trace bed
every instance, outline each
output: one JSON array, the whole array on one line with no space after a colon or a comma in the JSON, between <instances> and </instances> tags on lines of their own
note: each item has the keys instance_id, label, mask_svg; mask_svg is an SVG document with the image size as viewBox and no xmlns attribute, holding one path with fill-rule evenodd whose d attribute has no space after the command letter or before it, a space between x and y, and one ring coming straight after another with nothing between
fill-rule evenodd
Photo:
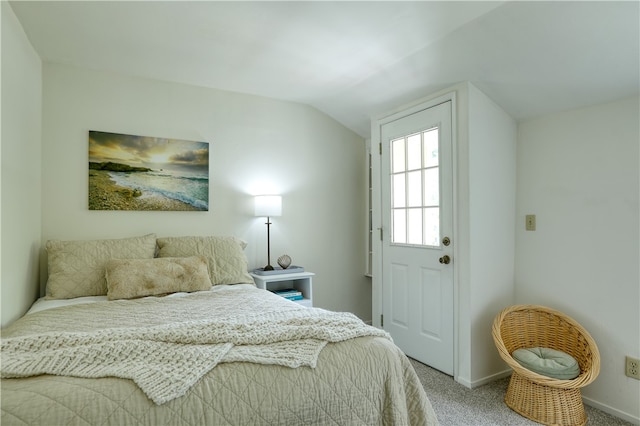
<instances>
[{"instance_id":1,"label":"bed","mask_svg":"<svg viewBox=\"0 0 640 426\"><path fill-rule=\"evenodd\" d=\"M249 424L436 425L438 420L410 362L384 331L367 325L352 314L305 307L254 286L248 271L243 242L233 237L188 237L160 238L150 235L131 239L86 241L48 241L49 277L46 296L37 301L26 315L2 330L1 424L6 425L245 425Z\"/></svg>"}]
</instances>

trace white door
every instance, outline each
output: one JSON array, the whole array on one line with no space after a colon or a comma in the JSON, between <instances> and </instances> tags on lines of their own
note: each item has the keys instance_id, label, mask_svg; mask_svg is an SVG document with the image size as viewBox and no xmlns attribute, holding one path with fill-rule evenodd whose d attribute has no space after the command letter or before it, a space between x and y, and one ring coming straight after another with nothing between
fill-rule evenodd
<instances>
[{"instance_id":1,"label":"white door","mask_svg":"<svg viewBox=\"0 0 640 426\"><path fill-rule=\"evenodd\" d=\"M391 334L396 344L408 355L449 375L453 375L453 320L454 316L453 295L453 197L451 100L381 125L381 208L383 232L382 253L382 314L383 328Z\"/></svg>"}]
</instances>

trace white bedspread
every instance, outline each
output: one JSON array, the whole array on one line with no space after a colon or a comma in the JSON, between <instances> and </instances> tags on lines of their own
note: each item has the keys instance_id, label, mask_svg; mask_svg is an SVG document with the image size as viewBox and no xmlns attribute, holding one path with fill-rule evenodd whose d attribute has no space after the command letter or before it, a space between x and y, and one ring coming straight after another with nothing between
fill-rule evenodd
<instances>
[{"instance_id":1,"label":"white bedspread","mask_svg":"<svg viewBox=\"0 0 640 426\"><path fill-rule=\"evenodd\" d=\"M11 328L4 329L1 347L2 363L1 368L2 378L16 378L48 374L88 378L113 377L131 379L158 405L183 395L205 374L221 362L251 362L261 364L274 364L293 368L304 366L314 368L321 350L329 342L337 342L363 336L389 337L386 332L366 325L352 314L331 312L315 308L306 309L278 298L268 298L272 305L265 313L265 297L263 291L252 288L234 290L235 303L229 304L224 292L201 292L180 298L153 298L122 302L101 302L100 311L96 310L94 303L33 313L24 319L46 316L51 330L33 330L32 334L11 337ZM87 331L66 332L84 322L88 322ZM98 320L105 324L102 329L89 331ZM238 291L242 292L242 304L237 304ZM137 318L144 318L147 323L139 324ZM100 312L99 318L94 317L94 312ZM157 310L160 302L163 309Z\"/></svg>"}]
</instances>

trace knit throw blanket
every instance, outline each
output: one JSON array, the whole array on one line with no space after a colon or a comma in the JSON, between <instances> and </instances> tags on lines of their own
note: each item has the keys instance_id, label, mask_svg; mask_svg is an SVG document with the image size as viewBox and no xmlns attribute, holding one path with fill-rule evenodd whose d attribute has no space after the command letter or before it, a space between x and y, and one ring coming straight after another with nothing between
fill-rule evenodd
<instances>
[{"instance_id":1,"label":"knit throw blanket","mask_svg":"<svg viewBox=\"0 0 640 426\"><path fill-rule=\"evenodd\" d=\"M248 362L279 365L293 368L304 366L315 368L319 353L328 342L338 342L361 336L379 336L389 338L386 332L367 325L350 313L337 313L315 308L300 308L262 290L244 289L236 291L203 292L181 298L155 298L132 301L114 301L54 309L25 316L25 323L13 328L6 338L4 330L1 345L1 378L13 378L49 374L87 378L116 377L133 380L154 403L161 404L183 395L206 373L221 362ZM56 325L57 330L42 332L42 322ZM92 324L103 324L95 330L87 330ZM258 307L267 308L264 312L256 311ZM128 318L121 323L119 327L117 319Z\"/></svg>"}]
</instances>

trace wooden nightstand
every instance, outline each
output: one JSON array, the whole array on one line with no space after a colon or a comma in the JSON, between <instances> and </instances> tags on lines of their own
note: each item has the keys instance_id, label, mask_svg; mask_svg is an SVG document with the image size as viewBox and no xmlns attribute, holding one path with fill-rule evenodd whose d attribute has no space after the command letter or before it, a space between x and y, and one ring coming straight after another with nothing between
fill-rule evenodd
<instances>
[{"instance_id":1,"label":"wooden nightstand","mask_svg":"<svg viewBox=\"0 0 640 426\"><path fill-rule=\"evenodd\" d=\"M311 272L297 272L297 273L262 275L251 273L257 287L263 289L271 291L293 288L301 292L303 296L303 300L296 300L295 302L307 307L313 307L312 286L312 278L315 274Z\"/></svg>"}]
</instances>

